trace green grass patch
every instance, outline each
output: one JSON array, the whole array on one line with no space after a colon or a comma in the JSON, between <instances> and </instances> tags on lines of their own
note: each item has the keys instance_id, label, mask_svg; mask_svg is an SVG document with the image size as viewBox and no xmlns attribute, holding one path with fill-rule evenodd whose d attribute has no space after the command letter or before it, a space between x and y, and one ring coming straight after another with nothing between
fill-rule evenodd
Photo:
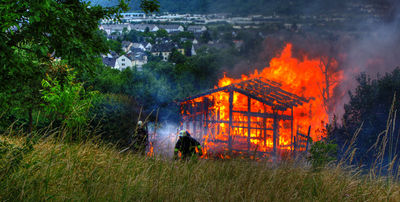
<instances>
[{"instance_id":1,"label":"green grass patch","mask_svg":"<svg viewBox=\"0 0 400 202\"><path fill-rule=\"evenodd\" d=\"M20 167L1 176L0 184L1 188L0 201L41 201L45 200L58 201L396 201L400 200L399 185L395 183L388 184L384 179L368 179L353 172L346 172L339 168L328 168L317 171L290 163L283 163L278 165L266 162L258 162L243 160L201 160L189 162L173 161L160 158L152 158L129 154L121 154L112 147L89 142L77 144L58 142L48 137L36 144L31 152L24 154ZM12 138L0 136L0 140L10 142L16 147L23 145L24 138Z\"/></svg>"}]
</instances>

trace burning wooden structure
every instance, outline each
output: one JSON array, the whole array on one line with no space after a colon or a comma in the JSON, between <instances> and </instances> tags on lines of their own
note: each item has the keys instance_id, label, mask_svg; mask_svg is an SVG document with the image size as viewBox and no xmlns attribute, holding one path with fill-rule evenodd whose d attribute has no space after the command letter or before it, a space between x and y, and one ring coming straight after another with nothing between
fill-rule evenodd
<instances>
[{"instance_id":1,"label":"burning wooden structure","mask_svg":"<svg viewBox=\"0 0 400 202\"><path fill-rule=\"evenodd\" d=\"M189 130L193 136L202 142L206 153L235 152L243 153L248 152L255 152L265 154L276 153L280 151L295 151L304 141L303 135L294 134L294 122L293 109L309 101L304 98L288 92L281 89L281 84L264 78L256 78L232 84L222 87L213 89L207 92L179 101L182 118L181 128Z\"/></svg>"}]
</instances>

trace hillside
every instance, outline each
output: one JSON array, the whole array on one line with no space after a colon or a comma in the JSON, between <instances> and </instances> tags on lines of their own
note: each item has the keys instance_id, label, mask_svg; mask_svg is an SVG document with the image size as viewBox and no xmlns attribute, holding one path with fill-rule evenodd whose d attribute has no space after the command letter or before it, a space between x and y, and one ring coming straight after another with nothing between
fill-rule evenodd
<instances>
[{"instance_id":1,"label":"hillside","mask_svg":"<svg viewBox=\"0 0 400 202\"><path fill-rule=\"evenodd\" d=\"M275 165L265 162L253 162L242 160L231 160L221 161L204 160L186 163L155 158L149 158L128 154L122 155L112 148L92 143L68 144L48 139L44 139L34 146L33 151L21 157L16 150L8 151L5 142L12 143L20 147L25 139L0 136L0 159L2 163L0 167L0 201L17 201L21 200L32 201L54 200L93 201L237 201L398 201L400 197L400 186L396 183L391 185L388 181L376 180L372 181L353 173L347 173L337 168L327 169L320 171L313 171L303 166L295 166L291 163ZM13 157L23 158L17 166Z\"/></svg>"},{"instance_id":2,"label":"hillside","mask_svg":"<svg viewBox=\"0 0 400 202\"><path fill-rule=\"evenodd\" d=\"M244 0L218 0L214 1L208 0L159 0L162 12L189 13L228 13L244 15L249 14L259 14L270 15L275 14L288 15L311 14L325 14L331 12L348 12L347 8L351 5L358 4L370 4L380 10L390 9L396 1L390 0L339 0L335 1L325 0L295 0L297 1L289 0L254 0L250 1ZM93 3L105 6L111 6L116 4L117 0L92 0ZM132 11L140 11L140 0L130 0L130 6Z\"/></svg>"}]
</instances>

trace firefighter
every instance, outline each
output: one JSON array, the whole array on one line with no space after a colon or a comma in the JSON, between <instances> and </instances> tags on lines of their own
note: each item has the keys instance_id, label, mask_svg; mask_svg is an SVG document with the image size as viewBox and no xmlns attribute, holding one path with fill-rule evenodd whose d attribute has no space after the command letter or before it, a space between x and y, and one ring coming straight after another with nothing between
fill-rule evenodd
<instances>
[{"instance_id":1,"label":"firefighter","mask_svg":"<svg viewBox=\"0 0 400 202\"><path fill-rule=\"evenodd\" d=\"M142 121L138 121L137 126L137 127L134 139L134 142L133 149L139 153L144 154L146 153L146 148L148 144L148 131L146 126Z\"/></svg>"},{"instance_id":2,"label":"firefighter","mask_svg":"<svg viewBox=\"0 0 400 202\"><path fill-rule=\"evenodd\" d=\"M174 158L178 160L178 154L180 151L181 155L181 159L186 160L187 160L193 157L197 154L198 156L202 156L202 148L199 142L190 136L189 132L185 130L181 130L178 134L179 138L175 146L174 154Z\"/></svg>"}]
</instances>

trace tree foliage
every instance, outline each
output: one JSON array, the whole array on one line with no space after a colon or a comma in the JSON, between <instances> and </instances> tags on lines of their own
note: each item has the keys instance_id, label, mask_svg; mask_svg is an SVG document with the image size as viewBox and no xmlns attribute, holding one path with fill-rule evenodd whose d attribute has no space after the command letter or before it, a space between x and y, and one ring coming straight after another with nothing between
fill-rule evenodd
<instances>
[{"instance_id":1,"label":"tree foliage","mask_svg":"<svg viewBox=\"0 0 400 202\"><path fill-rule=\"evenodd\" d=\"M362 125L360 132L357 137L354 146L357 150L355 157L355 160L360 163L371 165L381 151L375 151L372 146L377 142L380 144L379 135L386 130L389 112L390 111L394 95L400 93L400 69L396 68L393 72L385 74L384 76L379 76L375 79L373 79L365 73L360 74L357 79L358 85L354 92L349 92L350 99L349 103L345 105L345 112L343 116L341 125L334 123L333 125L333 129L329 134L330 138L336 142L342 148L349 144L356 133L356 131ZM394 146L390 152L394 155L399 153L399 141L389 141L382 144ZM400 103L397 98L394 103L394 110L400 109ZM395 127L400 124L400 120L391 118ZM385 150L383 156L387 157L389 153L389 150ZM396 127L393 134L398 134L399 130L398 127Z\"/></svg>"},{"instance_id":2,"label":"tree foliage","mask_svg":"<svg viewBox=\"0 0 400 202\"><path fill-rule=\"evenodd\" d=\"M88 1L70 0L51 0L35 1L31 0L25 1L3 0L0 5L0 82L0 107L6 113L6 119L11 120L28 116L30 128L32 124L32 112L40 107L41 100L40 91L42 87L41 82L51 70L52 61L56 58L60 58L80 73L92 70L93 65L99 62L99 55L110 50L106 40L98 30L98 23L101 19L110 18L128 9L128 5L124 0L120 0L118 6L105 8L98 5L91 5ZM158 9L157 1L143 0L143 10L152 12Z\"/></svg>"}]
</instances>

